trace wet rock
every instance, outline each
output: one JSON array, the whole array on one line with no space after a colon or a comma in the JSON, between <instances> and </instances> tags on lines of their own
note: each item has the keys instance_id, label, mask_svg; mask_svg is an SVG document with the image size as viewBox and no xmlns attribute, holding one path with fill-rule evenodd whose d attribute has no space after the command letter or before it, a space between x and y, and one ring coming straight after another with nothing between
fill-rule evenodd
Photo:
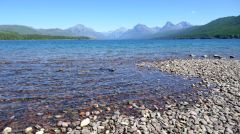
<instances>
[{"instance_id":1,"label":"wet rock","mask_svg":"<svg viewBox=\"0 0 240 134\"><path fill-rule=\"evenodd\" d=\"M105 134L109 134L111 132L108 130L106 130Z\"/></svg>"},{"instance_id":2,"label":"wet rock","mask_svg":"<svg viewBox=\"0 0 240 134\"><path fill-rule=\"evenodd\" d=\"M37 113L37 116L41 116L45 113Z\"/></svg>"},{"instance_id":3,"label":"wet rock","mask_svg":"<svg viewBox=\"0 0 240 134\"><path fill-rule=\"evenodd\" d=\"M185 106L189 104L188 102L184 101L185 102L181 102L180 104Z\"/></svg>"},{"instance_id":4,"label":"wet rock","mask_svg":"<svg viewBox=\"0 0 240 134\"><path fill-rule=\"evenodd\" d=\"M206 127L208 133L211 134L213 133L213 131L210 127Z\"/></svg>"},{"instance_id":5,"label":"wet rock","mask_svg":"<svg viewBox=\"0 0 240 134\"><path fill-rule=\"evenodd\" d=\"M90 134L90 130L87 128L85 128L82 130L82 134Z\"/></svg>"},{"instance_id":6,"label":"wet rock","mask_svg":"<svg viewBox=\"0 0 240 134\"><path fill-rule=\"evenodd\" d=\"M69 125L69 123L67 122L62 122L61 125L62 127L67 128Z\"/></svg>"},{"instance_id":7,"label":"wet rock","mask_svg":"<svg viewBox=\"0 0 240 134\"><path fill-rule=\"evenodd\" d=\"M2 132L2 134L10 134L12 132L12 128L10 127L6 127Z\"/></svg>"},{"instance_id":8,"label":"wet rock","mask_svg":"<svg viewBox=\"0 0 240 134\"><path fill-rule=\"evenodd\" d=\"M194 58L197 56L193 54L190 54L189 57Z\"/></svg>"},{"instance_id":9,"label":"wet rock","mask_svg":"<svg viewBox=\"0 0 240 134\"><path fill-rule=\"evenodd\" d=\"M235 56L229 56L230 60L231 59L235 58Z\"/></svg>"},{"instance_id":10,"label":"wet rock","mask_svg":"<svg viewBox=\"0 0 240 134\"><path fill-rule=\"evenodd\" d=\"M62 126L62 121L58 121L57 126L60 127Z\"/></svg>"},{"instance_id":11,"label":"wet rock","mask_svg":"<svg viewBox=\"0 0 240 134\"><path fill-rule=\"evenodd\" d=\"M69 127L68 129L67 127L67 130L68 132L72 132L73 130L73 129Z\"/></svg>"},{"instance_id":12,"label":"wet rock","mask_svg":"<svg viewBox=\"0 0 240 134\"><path fill-rule=\"evenodd\" d=\"M130 123L126 121L122 121L121 124L124 125L128 126L129 124Z\"/></svg>"},{"instance_id":13,"label":"wet rock","mask_svg":"<svg viewBox=\"0 0 240 134\"><path fill-rule=\"evenodd\" d=\"M142 104L139 108L143 110L147 108L143 105Z\"/></svg>"},{"instance_id":14,"label":"wet rock","mask_svg":"<svg viewBox=\"0 0 240 134\"><path fill-rule=\"evenodd\" d=\"M62 133L66 133L67 132L67 128L66 127L62 127L61 129Z\"/></svg>"},{"instance_id":15,"label":"wet rock","mask_svg":"<svg viewBox=\"0 0 240 134\"><path fill-rule=\"evenodd\" d=\"M106 108L107 111L111 111L111 108L109 107Z\"/></svg>"},{"instance_id":16,"label":"wet rock","mask_svg":"<svg viewBox=\"0 0 240 134\"><path fill-rule=\"evenodd\" d=\"M33 128L31 127L29 127L25 129L25 133L28 134L32 134L33 132Z\"/></svg>"},{"instance_id":17,"label":"wet rock","mask_svg":"<svg viewBox=\"0 0 240 134\"><path fill-rule=\"evenodd\" d=\"M100 114L100 111L93 111L93 114L98 115Z\"/></svg>"},{"instance_id":18,"label":"wet rock","mask_svg":"<svg viewBox=\"0 0 240 134\"><path fill-rule=\"evenodd\" d=\"M90 112L86 112L86 116L90 116Z\"/></svg>"},{"instance_id":19,"label":"wet rock","mask_svg":"<svg viewBox=\"0 0 240 134\"><path fill-rule=\"evenodd\" d=\"M72 124L74 127L79 126L81 122L79 121L75 121L73 122L72 123Z\"/></svg>"},{"instance_id":20,"label":"wet rock","mask_svg":"<svg viewBox=\"0 0 240 134\"><path fill-rule=\"evenodd\" d=\"M133 107L138 109L140 107L135 104L137 103L132 103L132 105Z\"/></svg>"},{"instance_id":21,"label":"wet rock","mask_svg":"<svg viewBox=\"0 0 240 134\"><path fill-rule=\"evenodd\" d=\"M140 120L143 122L147 122L147 119L144 117L143 116Z\"/></svg>"},{"instance_id":22,"label":"wet rock","mask_svg":"<svg viewBox=\"0 0 240 134\"><path fill-rule=\"evenodd\" d=\"M93 120L97 120L98 117L95 115L93 118Z\"/></svg>"},{"instance_id":23,"label":"wet rock","mask_svg":"<svg viewBox=\"0 0 240 134\"><path fill-rule=\"evenodd\" d=\"M11 120L15 118L15 116L11 116L10 118Z\"/></svg>"},{"instance_id":24,"label":"wet rock","mask_svg":"<svg viewBox=\"0 0 240 134\"><path fill-rule=\"evenodd\" d=\"M38 131L37 130L36 134L44 134L44 131L42 130Z\"/></svg>"},{"instance_id":25,"label":"wet rock","mask_svg":"<svg viewBox=\"0 0 240 134\"><path fill-rule=\"evenodd\" d=\"M79 111L79 115L83 117L87 114L83 111L81 111L80 113Z\"/></svg>"},{"instance_id":26,"label":"wet rock","mask_svg":"<svg viewBox=\"0 0 240 134\"><path fill-rule=\"evenodd\" d=\"M223 57L219 55L215 55L217 54L213 55L213 58L218 59L222 59Z\"/></svg>"},{"instance_id":27,"label":"wet rock","mask_svg":"<svg viewBox=\"0 0 240 134\"><path fill-rule=\"evenodd\" d=\"M227 133L234 134L234 133L230 127L229 126L226 130Z\"/></svg>"},{"instance_id":28,"label":"wet rock","mask_svg":"<svg viewBox=\"0 0 240 134\"><path fill-rule=\"evenodd\" d=\"M82 133L78 130L73 130L72 134L80 134Z\"/></svg>"},{"instance_id":29,"label":"wet rock","mask_svg":"<svg viewBox=\"0 0 240 134\"><path fill-rule=\"evenodd\" d=\"M212 123L207 115L204 115L204 120L208 123Z\"/></svg>"},{"instance_id":30,"label":"wet rock","mask_svg":"<svg viewBox=\"0 0 240 134\"><path fill-rule=\"evenodd\" d=\"M87 118L83 120L82 119L80 126L83 127L84 127L90 124L90 120L91 119Z\"/></svg>"},{"instance_id":31,"label":"wet rock","mask_svg":"<svg viewBox=\"0 0 240 134\"><path fill-rule=\"evenodd\" d=\"M55 118L62 118L62 115L55 115Z\"/></svg>"},{"instance_id":32,"label":"wet rock","mask_svg":"<svg viewBox=\"0 0 240 134\"><path fill-rule=\"evenodd\" d=\"M116 115L120 115L120 112L118 110L113 113Z\"/></svg>"},{"instance_id":33,"label":"wet rock","mask_svg":"<svg viewBox=\"0 0 240 134\"><path fill-rule=\"evenodd\" d=\"M190 115L192 115L196 116L197 114L197 112L193 111L192 112L191 110Z\"/></svg>"},{"instance_id":34,"label":"wet rock","mask_svg":"<svg viewBox=\"0 0 240 134\"><path fill-rule=\"evenodd\" d=\"M94 104L93 106L94 108L98 108L100 106L98 104Z\"/></svg>"},{"instance_id":35,"label":"wet rock","mask_svg":"<svg viewBox=\"0 0 240 134\"><path fill-rule=\"evenodd\" d=\"M81 127L79 126L76 127L77 130L81 130Z\"/></svg>"},{"instance_id":36,"label":"wet rock","mask_svg":"<svg viewBox=\"0 0 240 134\"><path fill-rule=\"evenodd\" d=\"M103 126L98 126L97 129L100 133L102 131L106 128Z\"/></svg>"},{"instance_id":37,"label":"wet rock","mask_svg":"<svg viewBox=\"0 0 240 134\"><path fill-rule=\"evenodd\" d=\"M116 69L108 68L100 68L99 70L105 71L114 72L115 70Z\"/></svg>"},{"instance_id":38,"label":"wet rock","mask_svg":"<svg viewBox=\"0 0 240 134\"><path fill-rule=\"evenodd\" d=\"M57 72L63 72L64 70L65 69L61 68L56 71Z\"/></svg>"},{"instance_id":39,"label":"wet rock","mask_svg":"<svg viewBox=\"0 0 240 134\"><path fill-rule=\"evenodd\" d=\"M55 129L54 132L56 134L61 134L61 131L59 129ZM51 133L50 132L50 134L51 134Z\"/></svg>"},{"instance_id":40,"label":"wet rock","mask_svg":"<svg viewBox=\"0 0 240 134\"><path fill-rule=\"evenodd\" d=\"M167 134L167 131L163 130L159 133L163 134Z\"/></svg>"},{"instance_id":41,"label":"wet rock","mask_svg":"<svg viewBox=\"0 0 240 134\"><path fill-rule=\"evenodd\" d=\"M43 128L41 126L37 124L37 125L34 126L37 130L41 130Z\"/></svg>"},{"instance_id":42,"label":"wet rock","mask_svg":"<svg viewBox=\"0 0 240 134\"><path fill-rule=\"evenodd\" d=\"M154 105L154 110L157 110L155 111L159 110L158 106Z\"/></svg>"}]
</instances>

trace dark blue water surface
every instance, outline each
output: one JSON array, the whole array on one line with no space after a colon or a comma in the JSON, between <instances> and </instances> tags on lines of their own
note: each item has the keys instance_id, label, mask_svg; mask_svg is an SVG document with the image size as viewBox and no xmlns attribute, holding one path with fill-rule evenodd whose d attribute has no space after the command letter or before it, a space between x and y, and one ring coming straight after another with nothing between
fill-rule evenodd
<instances>
[{"instance_id":1,"label":"dark blue water surface","mask_svg":"<svg viewBox=\"0 0 240 134\"><path fill-rule=\"evenodd\" d=\"M49 112L56 113L68 109L81 109L95 103L105 103L109 104L123 101L151 99L156 100L163 96L190 90L191 85L196 80L187 80L180 77L182 76L175 76L154 70L142 69L137 67L136 64L145 61L150 61L169 58L185 58L191 53L199 56L216 54L228 57L231 55L240 58L240 40L216 40L213 39L209 40L125 40L113 41L109 40L105 41L91 40L68 40L38 41L0 41L0 126L3 126L11 117L16 122L27 121L31 116L29 114L42 112L44 114ZM36 122L35 117L32 122Z\"/></svg>"}]
</instances>

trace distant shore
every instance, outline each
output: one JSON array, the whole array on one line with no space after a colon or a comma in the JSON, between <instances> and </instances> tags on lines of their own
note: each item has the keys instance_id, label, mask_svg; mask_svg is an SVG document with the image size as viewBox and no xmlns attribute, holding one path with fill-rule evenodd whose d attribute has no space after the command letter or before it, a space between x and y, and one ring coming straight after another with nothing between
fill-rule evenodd
<instances>
[{"instance_id":1,"label":"distant shore","mask_svg":"<svg viewBox=\"0 0 240 134\"><path fill-rule=\"evenodd\" d=\"M0 40L57 40L55 39L60 40L82 40L91 39L88 37L82 37L66 36L56 36L48 35L32 34L20 34L13 32L4 32L0 31Z\"/></svg>"},{"instance_id":2,"label":"distant shore","mask_svg":"<svg viewBox=\"0 0 240 134\"><path fill-rule=\"evenodd\" d=\"M97 109L94 111L80 111L81 119L77 119L73 122L61 120L51 127L35 126L31 126L24 131L27 133L31 133L36 132L40 134L48 132L51 133L66 133L77 134L81 133L85 134L108 133L159 133L165 134L170 133L187 133L191 134L196 133L236 133L240 132L239 128L240 122L240 107L239 103L240 97L240 82L239 84L240 78L239 74L240 70L240 63L238 60L226 59L175 59L171 60L167 60L151 62L144 62L137 65L140 67L144 67L157 68L161 71L167 72L179 75L182 75L187 78L192 77L200 77L203 81L192 85L194 87L207 87L198 90L195 94L190 93L182 96L189 98L188 101L176 101L176 98L171 98L164 104L164 111L157 108L149 110L146 106L141 106L132 102L126 104L128 109L135 112L134 116L130 116L120 112L116 109L111 109L110 107L100 108L97 104L93 106ZM14 128L7 127L2 131L9 132L14 132ZM101 115L105 111L113 114L101 116ZM190 99L193 95L197 99L193 101ZM207 88L211 90L204 90Z\"/></svg>"}]
</instances>

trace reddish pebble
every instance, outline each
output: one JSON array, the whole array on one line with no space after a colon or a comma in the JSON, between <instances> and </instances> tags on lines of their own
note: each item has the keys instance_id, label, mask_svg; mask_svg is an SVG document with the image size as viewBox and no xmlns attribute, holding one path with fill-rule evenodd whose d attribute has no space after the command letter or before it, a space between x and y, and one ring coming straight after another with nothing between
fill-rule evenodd
<instances>
[{"instance_id":1,"label":"reddish pebble","mask_svg":"<svg viewBox=\"0 0 240 134\"><path fill-rule=\"evenodd\" d=\"M132 109L133 107L134 106L128 105L128 108Z\"/></svg>"},{"instance_id":2,"label":"reddish pebble","mask_svg":"<svg viewBox=\"0 0 240 134\"><path fill-rule=\"evenodd\" d=\"M83 117L84 115L85 117L85 112L82 111L78 114Z\"/></svg>"}]
</instances>

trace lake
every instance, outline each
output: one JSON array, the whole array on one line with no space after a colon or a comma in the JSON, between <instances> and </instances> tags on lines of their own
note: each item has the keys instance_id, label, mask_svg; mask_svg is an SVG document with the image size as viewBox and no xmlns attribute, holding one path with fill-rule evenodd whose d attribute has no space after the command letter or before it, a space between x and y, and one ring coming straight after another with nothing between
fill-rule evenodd
<instances>
[{"instance_id":1,"label":"lake","mask_svg":"<svg viewBox=\"0 0 240 134\"><path fill-rule=\"evenodd\" d=\"M38 41L0 41L0 127L4 126L10 123L15 124L17 127L22 121L26 122L26 126L32 123L38 123L55 119L45 117L44 115L56 115L65 111L73 111L85 109L96 103L107 105L116 105L121 108L121 103L131 101L143 101L147 100L148 105L161 105L160 99L165 96L192 91L191 85L200 79L197 78L187 79L181 76L177 76L151 69L140 68L135 65L144 61L164 60L170 58L187 58L190 53L199 56L217 54L226 57L233 56L237 59L240 59L240 40L223 40L207 39L205 40L60 40ZM67 117L71 119L71 115Z\"/></svg>"}]
</instances>

